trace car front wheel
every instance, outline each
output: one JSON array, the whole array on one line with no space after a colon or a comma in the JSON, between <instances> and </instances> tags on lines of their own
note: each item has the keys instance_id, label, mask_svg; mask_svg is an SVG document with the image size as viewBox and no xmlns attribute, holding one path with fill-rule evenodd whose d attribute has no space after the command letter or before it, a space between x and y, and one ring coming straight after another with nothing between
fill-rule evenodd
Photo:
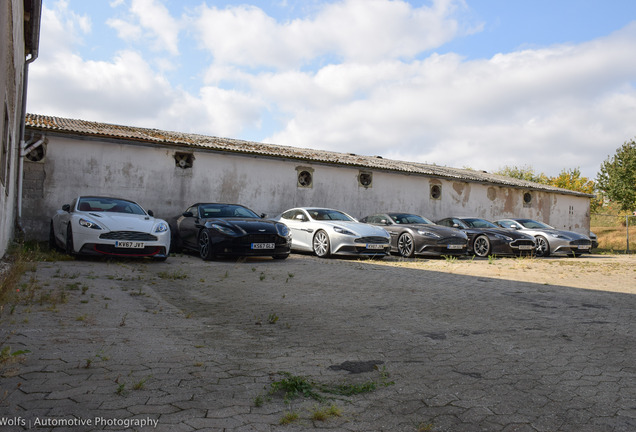
<instances>
[{"instance_id":1,"label":"car front wheel","mask_svg":"<svg viewBox=\"0 0 636 432\"><path fill-rule=\"evenodd\" d=\"M401 256L408 258L414 257L414 241L412 236L408 233L402 233L398 239L397 249Z\"/></svg>"},{"instance_id":2,"label":"car front wheel","mask_svg":"<svg viewBox=\"0 0 636 432\"><path fill-rule=\"evenodd\" d=\"M324 230L319 230L315 235L313 241L313 248L314 252L317 256L321 258L325 258L330 256L330 243L329 238L327 234Z\"/></svg>"},{"instance_id":3,"label":"car front wheel","mask_svg":"<svg viewBox=\"0 0 636 432\"><path fill-rule=\"evenodd\" d=\"M74 246L72 230L70 222L69 222L67 226L66 240L65 247L65 252L69 255L74 255L75 251L74 250Z\"/></svg>"},{"instance_id":4,"label":"car front wheel","mask_svg":"<svg viewBox=\"0 0 636 432\"><path fill-rule=\"evenodd\" d=\"M536 256L539 257L548 257L550 254L550 247L548 241L545 237L541 236L537 236L536 239L537 244L536 249Z\"/></svg>"},{"instance_id":5,"label":"car front wheel","mask_svg":"<svg viewBox=\"0 0 636 432\"><path fill-rule=\"evenodd\" d=\"M211 244L209 231L207 229L203 229L199 235L199 241L198 239L200 257L204 260L209 261L207 260L212 260L214 256L212 252L212 248Z\"/></svg>"},{"instance_id":6,"label":"car front wheel","mask_svg":"<svg viewBox=\"0 0 636 432\"><path fill-rule=\"evenodd\" d=\"M476 238L473 245L473 250L475 255L481 257L487 257L489 254L490 256L491 248L490 242L487 236L482 235Z\"/></svg>"}]
</instances>

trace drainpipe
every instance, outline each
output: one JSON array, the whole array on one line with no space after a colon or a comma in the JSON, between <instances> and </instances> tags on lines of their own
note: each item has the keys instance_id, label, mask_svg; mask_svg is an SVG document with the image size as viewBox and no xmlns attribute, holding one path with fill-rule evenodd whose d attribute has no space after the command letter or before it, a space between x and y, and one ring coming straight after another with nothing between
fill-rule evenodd
<instances>
[{"instance_id":1,"label":"drainpipe","mask_svg":"<svg viewBox=\"0 0 636 432\"><path fill-rule=\"evenodd\" d=\"M44 142L42 139L35 143L25 143L25 128L29 64L38 59L39 45L39 36L42 4L40 0L32 0L31 16L29 20L32 24L30 37L31 41L30 51L24 65L23 78L22 107L20 127L20 134L19 157L17 179L18 183L17 200L17 214L16 225L18 230L24 233L24 229L22 225L22 201L23 179L23 168L24 158L26 154L25 151L28 145L31 150Z\"/></svg>"}]
</instances>

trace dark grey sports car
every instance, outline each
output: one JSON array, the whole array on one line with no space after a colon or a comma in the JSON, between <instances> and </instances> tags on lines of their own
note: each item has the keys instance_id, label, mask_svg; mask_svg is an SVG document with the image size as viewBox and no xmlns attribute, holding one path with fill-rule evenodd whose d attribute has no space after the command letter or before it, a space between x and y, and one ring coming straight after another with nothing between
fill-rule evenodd
<instances>
[{"instance_id":1,"label":"dark grey sports car","mask_svg":"<svg viewBox=\"0 0 636 432\"><path fill-rule=\"evenodd\" d=\"M397 252L404 257L412 257L416 255L432 255L436 256L447 255L462 255L466 253L468 238L461 230L440 226L421 216L407 213L381 213L361 218L361 222L380 226L389 232L391 236L391 252Z\"/></svg>"},{"instance_id":2,"label":"dark grey sports car","mask_svg":"<svg viewBox=\"0 0 636 432\"><path fill-rule=\"evenodd\" d=\"M487 220L471 217L451 217L440 220L437 223L445 226L459 228L467 234L469 240L468 251L479 257L485 257L491 255L510 255L533 254L536 246L534 237L519 232L507 230L497 226Z\"/></svg>"},{"instance_id":3,"label":"dark grey sports car","mask_svg":"<svg viewBox=\"0 0 636 432\"><path fill-rule=\"evenodd\" d=\"M171 223L174 235L173 244L174 249L183 248L199 252L202 259L210 260L217 256L225 255L238 256L271 256L276 259L284 259L289 256L291 245L291 235L287 226L283 223L264 219L251 210L241 205L216 203L198 203L191 206Z\"/></svg>"}]
</instances>

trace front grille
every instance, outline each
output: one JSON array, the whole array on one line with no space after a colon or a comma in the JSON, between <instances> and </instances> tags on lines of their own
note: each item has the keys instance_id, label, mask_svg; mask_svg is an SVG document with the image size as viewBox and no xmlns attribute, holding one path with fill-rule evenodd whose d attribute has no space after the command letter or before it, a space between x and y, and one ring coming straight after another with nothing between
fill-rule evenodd
<instances>
[{"instance_id":1,"label":"front grille","mask_svg":"<svg viewBox=\"0 0 636 432\"><path fill-rule=\"evenodd\" d=\"M157 237L151 234L143 232L129 231L114 231L102 234L98 237L101 239L118 240L139 241L156 241L159 239Z\"/></svg>"},{"instance_id":2,"label":"front grille","mask_svg":"<svg viewBox=\"0 0 636 432\"><path fill-rule=\"evenodd\" d=\"M590 240L586 239L580 239L569 242L571 243L569 244L575 246L584 245L591 245L592 243Z\"/></svg>"},{"instance_id":3,"label":"front grille","mask_svg":"<svg viewBox=\"0 0 636 432\"><path fill-rule=\"evenodd\" d=\"M354 241L357 243L363 243L382 244L387 244L389 243L389 239L379 236L370 236L368 237L364 237L358 238Z\"/></svg>"},{"instance_id":4,"label":"front grille","mask_svg":"<svg viewBox=\"0 0 636 432\"><path fill-rule=\"evenodd\" d=\"M449 237L447 238L441 239L437 241L437 244L444 245L449 245L447 244L454 245L464 245L468 242L464 239L459 237Z\"/></svg>"},{"instance_id":5,"label":"front grille","mask_svg":"<svg viewBox=\"0 0 636 432\"><path fill-rule=\"evenodd\" d=\"M240 238L240 243L285 243L286 239L282 237L275 234L250 234Z\"/></svg>"},{"instance_id":6,"label":"front grille","mask_svg":"<svg viewBox=\"0 0 636 432\"><path fill-rule=\"evenodd\" d=\"M143 248L118 248L111 245L96 244L93 249L97 252L108 255L127 256L151 256L156 255L161 253L165 253L164 247L154 246L147 246Z\"/></svg>"},{"instance_id":7,"label":"front grille","mask_svg":"<svg viewBox=\"0 0 636 432\"><path fill-rule=\"evenodd\" d=\"M510 244L511 247L530 246L535 246L535 244L533 240L527 239L519 239L512 241Z\"/></svg>"}]
</instances>

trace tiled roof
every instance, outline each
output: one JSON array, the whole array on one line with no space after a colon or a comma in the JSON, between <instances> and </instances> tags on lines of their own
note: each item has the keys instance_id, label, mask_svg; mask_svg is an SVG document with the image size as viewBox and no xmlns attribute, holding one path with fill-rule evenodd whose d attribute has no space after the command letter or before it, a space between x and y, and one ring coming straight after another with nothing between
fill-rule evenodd
<instances>
[{"instance_id":1,"label":"tiled roof","mask_svg":"<svg viewBox=\"0 0 636 432\"><path fill-rule=\"evenodd\" d=\"M428 164L387 159L377 156L368 156L261 143L202 135L103 123L34 114L26 114L26 128L65 134L116 139L200 149L286 158L310 162L324 163L398 172L462 181L484 183L496 185L590 197L591 195L541 184L474 170L452 168Z\"/></svg>"}]
</instances>

